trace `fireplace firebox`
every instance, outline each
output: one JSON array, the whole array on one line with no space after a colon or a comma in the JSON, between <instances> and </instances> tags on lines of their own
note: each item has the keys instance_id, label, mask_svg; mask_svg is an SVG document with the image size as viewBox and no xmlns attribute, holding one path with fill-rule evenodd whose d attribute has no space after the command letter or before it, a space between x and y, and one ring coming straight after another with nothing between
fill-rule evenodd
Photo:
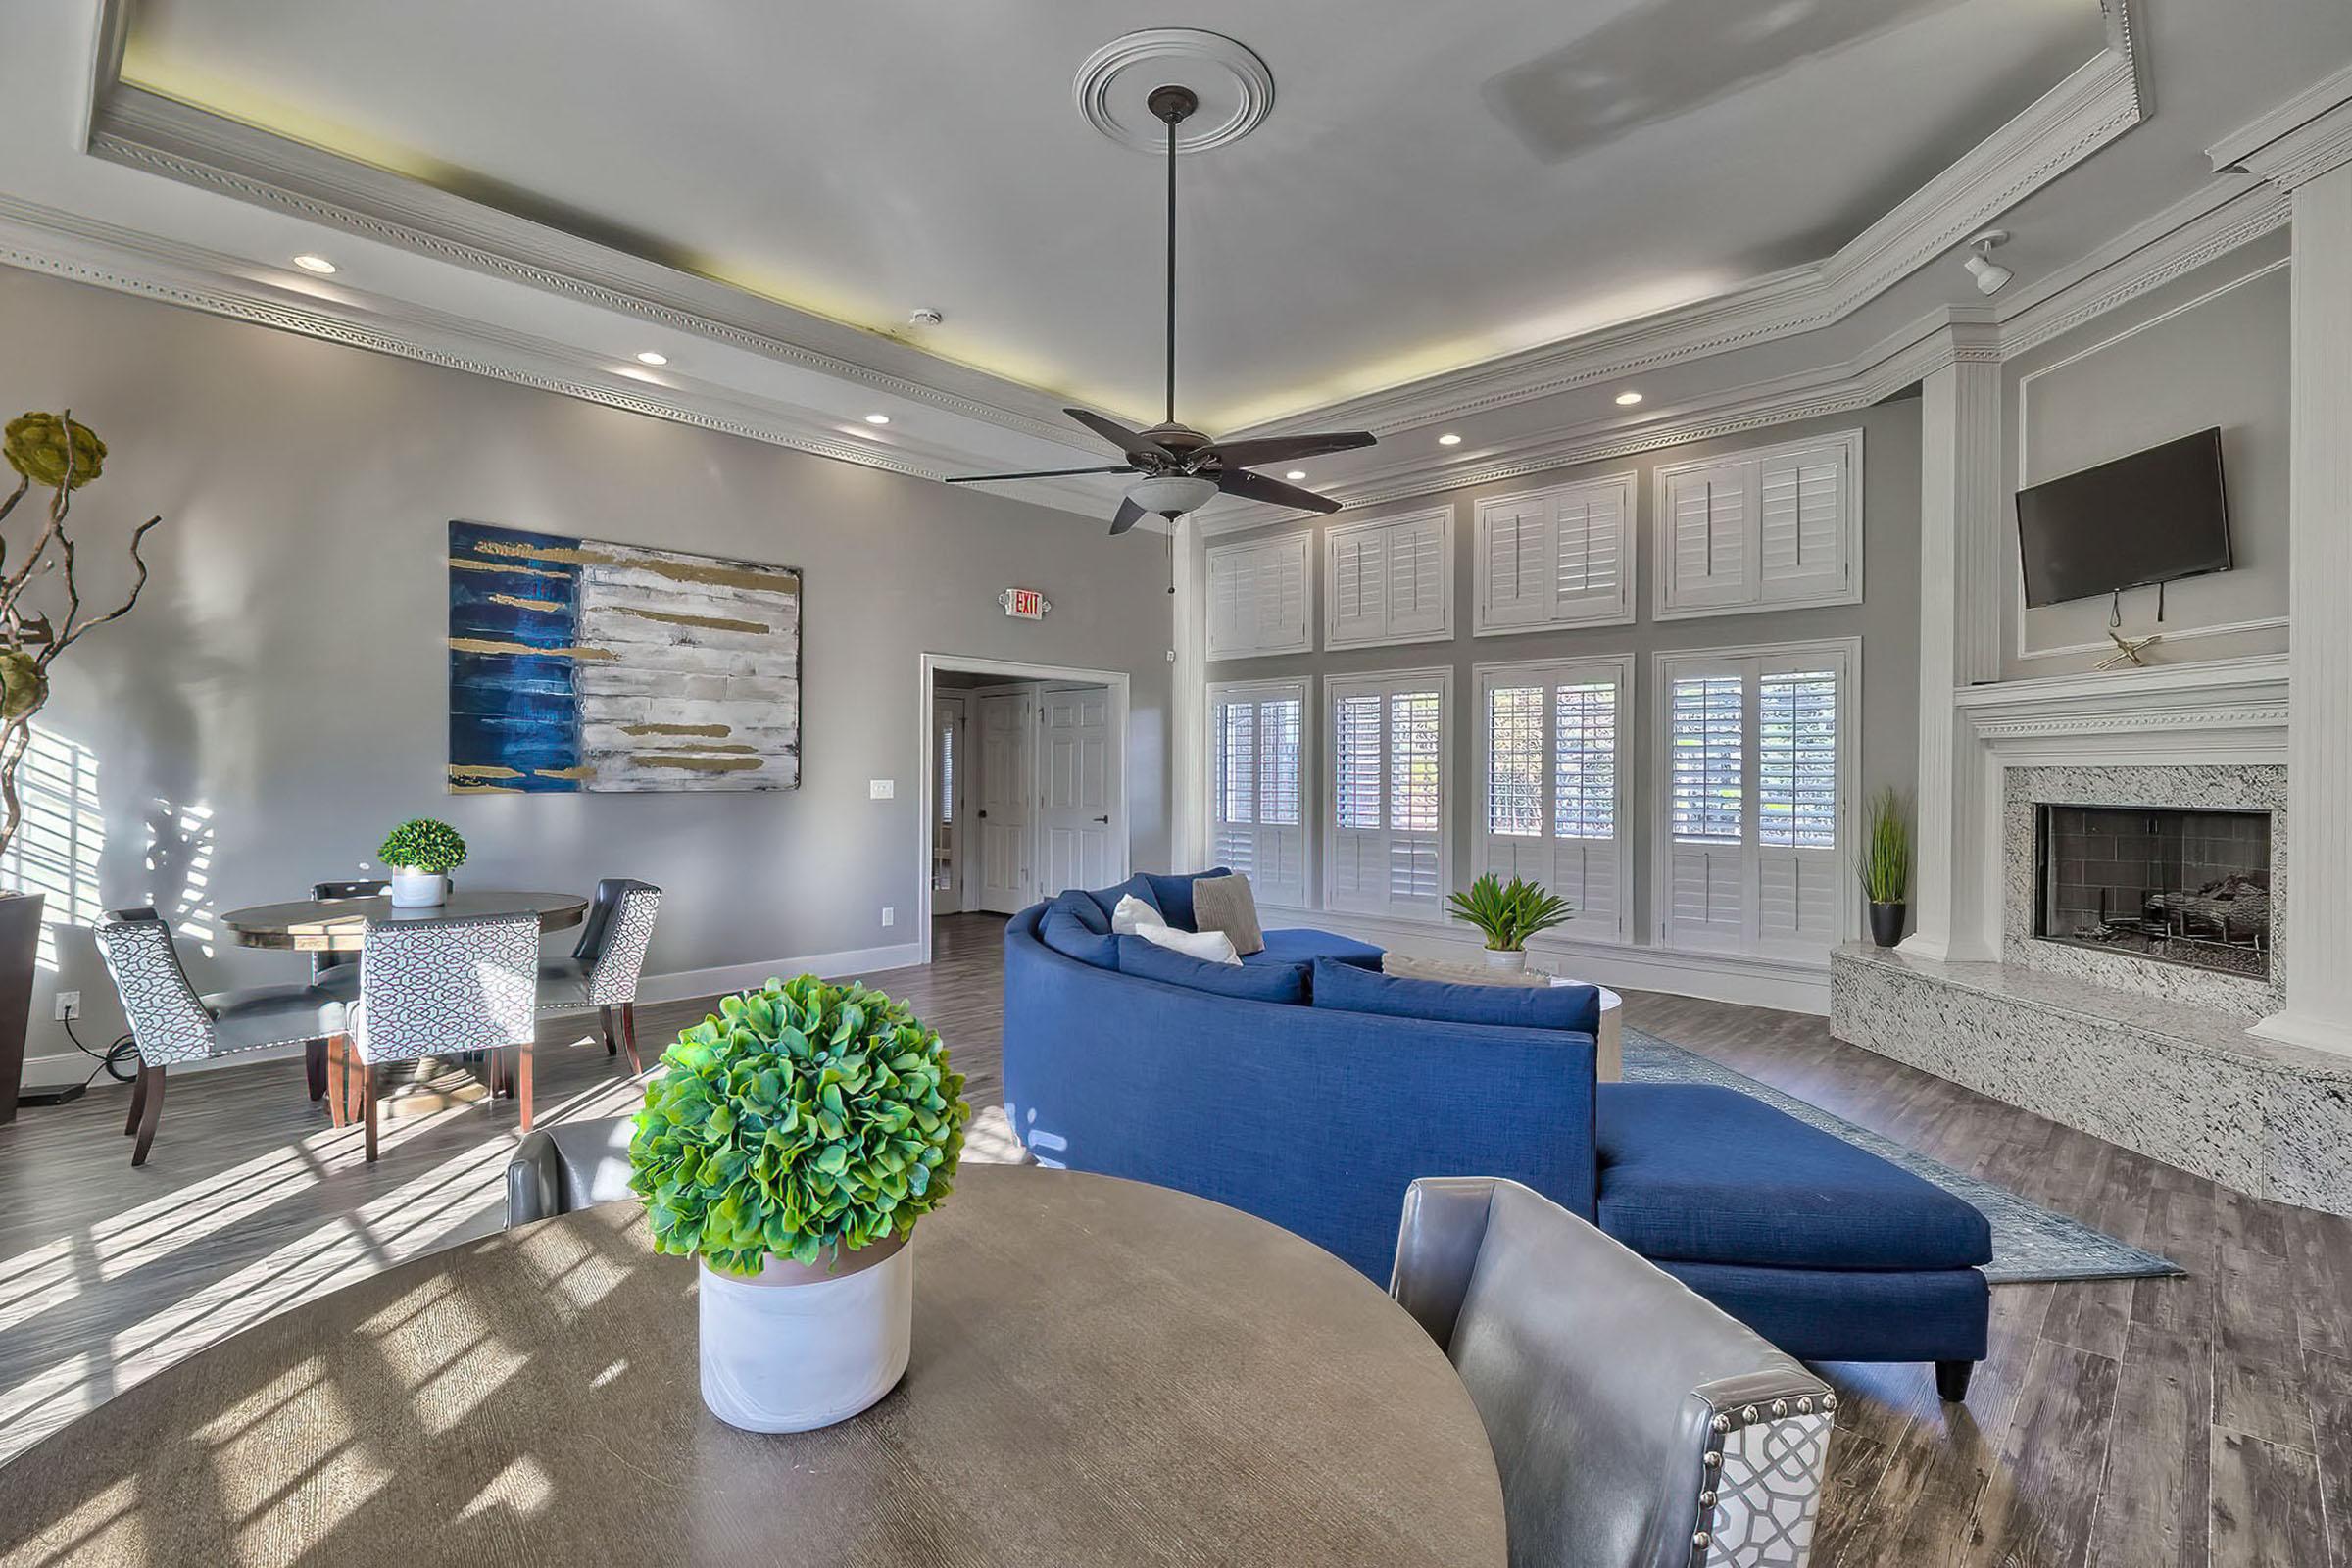
<instances>
[{"instance_id":1,"label":"fireplace firebox","mask_svg":"<svg viewBox=\"0 0 2352 1568\"><path fill-rule=\"evenodd\" d=\"M2127 808L2046 804L2037 807L2035 937L2257 979L2269 978L2271 957L2271 823L2268 811Z\"/></svg>"}]
</instances>

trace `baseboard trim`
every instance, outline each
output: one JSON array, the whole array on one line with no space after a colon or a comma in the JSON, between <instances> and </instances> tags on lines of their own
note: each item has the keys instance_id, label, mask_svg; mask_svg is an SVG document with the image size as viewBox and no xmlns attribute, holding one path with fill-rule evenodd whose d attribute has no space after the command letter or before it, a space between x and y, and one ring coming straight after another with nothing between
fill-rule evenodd
<instances>
[{"instance_id":1,"label":"baseboard trim","mask_svg":"<svg viewBox=\"0 0 2352 1568\"><path fill-rule=\"evenodd\" d=\"M903 944L645 976L640 979L638 1002L647 1004L681 1001L760 986L768 978L813 973L828 979L916 966L922 962L920 944ZM99 1062L73 1051L25 1057L22 1081L27 1084L80 1082ZM172 1066L172 1075L299 1058L303 1049L297 1044ZM109 1082L102 1071L93 1088Z\"/></svg>"},{"instance_id":2,"label":"baseboard trim","mask_svg":"<svg viewBox=\"0 0 2352 1568\"><path fill-rule=\"evenodd\" d=\"M1539 937L1529 947L1538 964L1617 990L1643 990L1823 1016L1830 1011L1830 976L1826 956L1819 966L1786 960L1556 937ZM1422 957L1475 962L1483 944L1460 922L1416 921L1324 910L1267 907L1261 911L1265 926L1298 925L1323 929Z\"/></svg>"}]
</instances>

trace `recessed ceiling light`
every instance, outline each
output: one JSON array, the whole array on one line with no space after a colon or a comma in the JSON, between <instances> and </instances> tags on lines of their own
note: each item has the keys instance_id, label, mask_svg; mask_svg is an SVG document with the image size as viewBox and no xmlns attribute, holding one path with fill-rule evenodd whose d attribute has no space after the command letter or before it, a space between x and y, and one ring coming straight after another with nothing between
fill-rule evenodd
<instances>
[{"instance_id":1,"label":"recessed ceiling light","mask_svg":"<svg viewBox=\"0 0 2352 1568\"><path fill-rule=\"evenodd\" d=\"M1439 445L1449 447L1457 445L1461 442L1462 438L1458 433L1449 433L1441 434L1437 439Z\"/></svg>"},{"instance_id":2,"label":"recessed ceiling light","mask_svg":"<svg viewBox=\"0 0 2352 1568\"><path fill-rule=\"evenodd\" d=\"M306 270L321 275L334 274L338 270L337 266L323 257L307 253L293 257L294 265Z\"/></svg>"},{"instance_id":3,"label":"recessed ceiling light","mask_svg":"<svg viewBox=\"0 0 2352 1568\"><path fill-rule=\"evenodd\" d=\"M1301 469L1293 469L1286 472L1286 479L1293 481L1298 481L1307 478L1306 471Z\"/></svg>"},{"instance_id":4,"label":"recessed ceiling light","mask_svg":"<svg viewBox=\"0 0 2352 1568\"><path fill-rule=\"evenodd\" d=\"M874 425L886 425L892 421L888 415L880 413L871 413L864 416L865 422Z\"/></svg>"},{"instance_id":5,"label":"recessed ceiling light","mask_svg":"<svg viewBox=\"0 0 2352 1568\"><path fill-rule=\"evenodd\" d=\"M657 351L648 350L640 352L634 357L642 364L658 367L668 364L666 356Z\"/></svg>"},{"instance_id":6,"label":"recessed ceiling light","mask_svg":"<svg viewBox=\"0 0 2352 1568\"><path fill-rule=\"evenodd\" d=\"M1643 402L1643 394L1638 391L1629 390L1616 395L1615 402L1620 406L1631 407Z\"/></svg>"}]
</instances>

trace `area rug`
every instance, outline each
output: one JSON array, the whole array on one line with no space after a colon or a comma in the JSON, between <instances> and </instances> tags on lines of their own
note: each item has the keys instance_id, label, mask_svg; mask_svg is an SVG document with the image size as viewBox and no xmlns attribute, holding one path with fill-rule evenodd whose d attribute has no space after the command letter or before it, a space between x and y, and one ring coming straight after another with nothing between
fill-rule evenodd
<instances>
[{"instance_id":1,"label":"area rug","mask_svg":"<svg viewBox=\"0 0 2352 1568\"><path fill-rule=\"evenodd\" d=\"M1990 1223L1995 1256L1983 1270L1991 1284L2171 1276L2186 1273L2171 1260L2116 1239L2079 1221L1916 1152L1887 1138L1670 1042L1630 1027L1624 1030L1624 1074L1629 1082L1703 1082L1736 1090L1885 1158L1954 1194L1983 1212Z\"/></svg>"}]
</instances>

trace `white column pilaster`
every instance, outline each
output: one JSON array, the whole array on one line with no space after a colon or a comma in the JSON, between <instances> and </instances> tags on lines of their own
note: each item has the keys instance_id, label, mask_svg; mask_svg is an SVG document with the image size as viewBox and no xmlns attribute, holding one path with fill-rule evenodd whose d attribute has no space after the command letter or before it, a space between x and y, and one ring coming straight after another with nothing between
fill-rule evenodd
<instances>
[{"instance_id":1,"label":"white column pilaster","mask_svg":"<svg viewBox=\"0 0 2352 1568\"><path fill-rule=\"evenodd\" d=\"M1988 767L1955 692L1998 675L2000 546L2004 507L2001 369L1988 334L1951 327L1951 359L1923 378L1919 736L1912 932L1902 951L1936 960L1990 959L1999 956L1998 907L1989 867L1998 852L1987 836Z\"/></svg>"},{"instance_id":2,"label":"white column pilaster","mask_svg":"<svg viewBox=\"0 0 2352 1568\"><path fill-rule=\"evenodd\" d=\"M1188 515L1175 522L1169 717L1170 872L1183 873L1208 867L1205 615L1205 548L1198 520Z\"/></svg>"},{"instance_id":3,"label":"white column pilaster","mask_svg":"<svg viewBox=\"0 0 2352 1568\"><path fill-rule=\"evenodd\" d=\"M2258 1035L2352 1054L2352 906L2343 896L2352 886L2352 104L2345 104L2244 164L2290 190L2292 245L2288 804L2288 882L2282 951L2286 989L2284 1009L2255 1026Z\"/></svg>"}]
</instances>

